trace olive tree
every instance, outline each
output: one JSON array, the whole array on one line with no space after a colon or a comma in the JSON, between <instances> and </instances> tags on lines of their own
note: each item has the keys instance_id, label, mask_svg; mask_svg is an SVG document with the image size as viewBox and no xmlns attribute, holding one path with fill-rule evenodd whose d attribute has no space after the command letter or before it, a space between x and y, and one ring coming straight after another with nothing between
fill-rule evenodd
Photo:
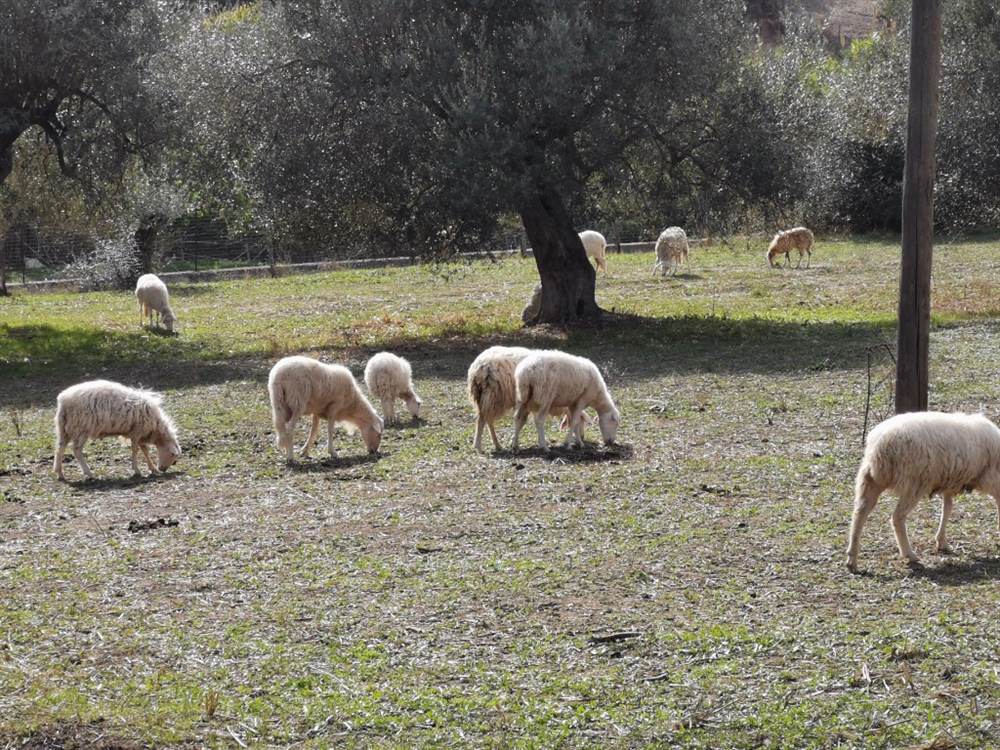
<instances>
[{"instance_id":1,"label":"olive tree","mask_svg":"<svg viewBox=\"0 0 1000 750\"><path fill-rule=\"evenodd\" d=\"M328 95L328 107L310 123L288 123L320 135L330 173L329 190L360 200L365 194L405 210L401 220L415 237L432 237L431 219L448 238L473 235L506 210L518 213L532 245L544 296L536 322L564 323L599 317L593 269L586 258L572 216L591 176L615 164L629 146L654 136L668 144L677 103L710 96L724 74L720 64L745 43L742 5L701 0L508 0L491 2L408 0L295 0L287 5L297 51L286 67L302 69ZM705 33L710 27L714 44L705 44Z\"/></svg>"}]
</instances>

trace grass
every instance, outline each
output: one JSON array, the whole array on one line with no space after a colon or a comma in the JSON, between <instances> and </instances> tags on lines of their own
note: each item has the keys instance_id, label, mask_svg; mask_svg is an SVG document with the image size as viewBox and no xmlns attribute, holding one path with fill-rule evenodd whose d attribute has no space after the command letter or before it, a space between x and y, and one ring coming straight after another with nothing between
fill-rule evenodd
<instances>
[{"instance_id":1,"label":"grass","mask_svg":"<svg viewBox=\"0 0 1000 750\"><path fill-rule=\"evenodd\" d=\"M884 501L864 532L860 577L847 574L842 559L863 423L869 349L893 338L897 253L894 241L821 241L810 271L768 271L761 246L699 248L678 279L653 279L651 255L612 256L597 291L603 307L636 316L570 332L519 329L519 312L535 281L529 261L343 272L175 287L179 335L169 338L139 327L133 299L124 293L18 295L0 301L0 747L264 746L435 747L995 747L1000 741L1000 683L997 661L1000 554L992 502L962 497L950 529L955 556L930 555L937 502L923 502L911 519L911 535L927 566L912 572L897 561ZM622 411L621 447L475 455L464 371L479 349L495 341L566 348L597 360ZM319 458L286 468L273 445L265 384L269 365L287 353L306 351L361 371L368 355L389 347L410 358L427 418L387 429L380 458L369 460L358 437L338 435L339 460ZM1000 397L999 257L990 238L937 248L930 396L935 409L991 409ZM175 470L156 480L129 479L127 447L100 440L86 448L97 481L57 484L51 477L53 406L59 389L88 377L107 377L163 389L186 451ZM886 414L888 357L873 348L874 413ZM130 521L178 521L129 532Z\"/></svg>"}]
</instances>

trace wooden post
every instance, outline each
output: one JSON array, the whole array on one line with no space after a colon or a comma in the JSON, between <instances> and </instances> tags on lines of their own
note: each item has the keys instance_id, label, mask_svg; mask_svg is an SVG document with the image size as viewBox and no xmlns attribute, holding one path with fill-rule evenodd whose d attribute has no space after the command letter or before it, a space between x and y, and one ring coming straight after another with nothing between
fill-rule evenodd
<instances>
[{"instance_id":1,"label":"wooden post","mask_svg":"<svg viewBox=\"0 0 1000 750\"><path fill-rule=\"evenodd\" d=\"M898 345L895 402L897 413L926 410L928 403L928 352L930 309L930 289L933 237L933 193L935 169L935 148L941 63L941 31L940 0L912 0L912 34L910 55L909 108L903 188L902 224L902 260L898 320Z\"/></svg>"}]
</instances>

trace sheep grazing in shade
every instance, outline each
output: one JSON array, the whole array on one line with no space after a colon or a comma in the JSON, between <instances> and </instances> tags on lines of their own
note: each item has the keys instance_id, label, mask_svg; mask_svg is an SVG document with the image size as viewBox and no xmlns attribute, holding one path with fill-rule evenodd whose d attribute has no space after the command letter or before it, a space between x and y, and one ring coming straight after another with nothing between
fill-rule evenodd
<instances>
[{"instance_id":1,"label":"sheep grazing in shade","mask_svg":"<svg viewBox=\"0 0 1000 750\"><path fill-rule=\"evenodd\" d=\"M775 267L775 258L783 254L785 255L786 265L790 266L790 252L797 249L799 255L797 269L801 264L804 255L807 260L807 269L811 259L811 249L814 243L814 234L806 227L797 227L792 229L778 232L771 241L767 253L767 259L770 266Z\"/></svg>"},{"instance_id":2,"label":"sheep grazing in shade","mask_svg":"<svg viewBox=\"0 0 1000 750\"><path fill-rule=\"evenodd\" d=\"M383 422L361 391L351 372L344 366L325 364L309 357L294 356L281 359L270 371L268 385L277 445L291 463L293 459L293 444L294 430L299 418L305 415L313 415L313 421L308 438L300 453L306 458L318 435L320 419L328 419L329 452L331 457L336 457L333 441L334 426L340 424L360 430L369 453L377 452L382 438Z\"/></svg>"},{"instance_id":3,"label":"sheep grazing in shade","mask_svg":"<svg viewBox=\"0 0 1000 750\"><path fill-rule=\"evenodd\" d=\"M606 251L607 243L605 237L598 232L591 230L587 230L578 234L588 257L594 258L598 269L607 272L606 263Z\"/></svg>"},{"instance_id":4,"label":"sheep grazing in shade","mask_svg":"<svg viewBox=\"0 0 1000 750\"><path fill-rule=\"evenodd\" d=\"M395 422L394 406L397 398L404 401L407 408L414 417L419 416L422 401L413 390L411 366L407 360L388 352L380 352L369 359L364 372L364 379L369 392L374 397L380 400L386 422Z\"/></svg>"},{"instance_id":5,"label":"sheep grazing in shade","mask_svg":"<svg viewBox=\"0 0 1000 750\"><path fill-rule=\"evenodd\" d=\"M689 244L686 234L682 228L674 226L666 229L660 234L655 246L656 260L653 270L654 275L658 270L663 277L671 270L675 272L680 265L687 260L689 253Z\"/></svg>"},{"instance_id":6,"label":"sheep grazing in shade","mask_svg":"<svg viewBox=\"0 0 1000 750\"><path fill-rule=\"evenodd\" d=\"M60 480L64 480L63 459L68 444L72 442L74 454L86 478L93 477L82 451L87 440L112 436L120 436L131 440L131 460L134 474L140 474L137 459L140 450L144 456L151 473L162 472L174 464L181 453L173 423L161 408L162 397L158 393L130 388L118 383L104 380L96 380L78 384L64 390L58 395L55 419L56 447L53 469ZM149 445L155 446L157 451L157 466L153 465L149 452Z\"/></svg>"},{"instance_id":7,"label":"sheep grazing in shade","mask_svg":"<svg viewBox=\"0 0 1000 750\"><path fill-rule=\"evenodd\" d=\"M143 274L137 281L135 293L140 313L140 326L147 316L152 326L153 320L153 314L156 314L158 327L162 318L163 327L172 332L176 319L169 303L169 293L166 286L159 277L153 274Z\"/></svg>"},{"instance_id":8,"label":"sheep grazing in shade","mask_svg":"<svg viewBox=\"0 0 1000 750\"><path fill-rule=\"evenodd\" d=\"M521 430L526 422L528 415L534 413L539 447L544 450L548 449L544 431L546 416L567 409L569 432L565 445L583 445L584 409L589 407L595 409L604 442L609 445L614 443L620 420L619 413L596 366L590 360L558 351L537 351L522 360L515 370L516 398L512 451L517 449Z\"/></svg>"},{"instance_id":9,"label":"sheep grazing in shade","mask_svg":"<svg viewBox=\"0 0 1000 750\"><path fill-rule=\"evenodd\" d=\"M891 520L900 555L912 564L919 560L910 545L905 523L908 515L922 498L937 494L942 496L943 504L936 540L936 552L947 552L945 528L956 494L977 489L992 496L1000 513L1000 429L984 416L959 413L916 412L897 415L881 423L870 432L855 484L855 502L847 552L847 567L855 572L862 528L883 492L890 489L899 497Z\"/></svg>"}]
</instances>

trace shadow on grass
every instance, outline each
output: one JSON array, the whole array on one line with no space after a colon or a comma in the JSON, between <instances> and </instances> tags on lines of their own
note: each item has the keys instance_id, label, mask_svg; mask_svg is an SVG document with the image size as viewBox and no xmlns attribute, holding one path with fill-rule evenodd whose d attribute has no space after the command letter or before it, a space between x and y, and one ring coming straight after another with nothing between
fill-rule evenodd
<instances>
[{"instance_id":1,"label":"shadow on grass","mask_svg":"<svg viewBox=\"0 0 1000 750\"><path fill-rule=\"evenodd\" d=\"M917 566L911 569L910 575L915 578L923 578L929 580L938 585L949 586L959 586L987 580L1000 580L1000 557L973 556L969 559L961 562L953 562L947 561L942 564L933 566Z\"/></svg>"},{"instance_id":2,"label":"shadow on grass","mask_svg":"<svg viewBox=\"0 0 1000 750\"><path fill-rule=\"evenodd\" d=\"M625 444L618 444L602 447L592 443L588 443L582 448L570 448L559 445L553 445L546 451L536 447L523 447L514 452L508 449L493 452L492 456L509 460L515 460L519 458L540 458L551 463L600 463L609 461L628 460L633 457L633 449L631 445Z\"/></svg>"},{"instance_id":3,"label":"shadow on grass","mask_svg":"<svg viewBox=\"0 0 1000 750\"><path fill-rule=\"evenodd\" d=\"M141 327L146 333L165 338L174 338L179 337L179 333L175 331L170 331L165 328L152 325L145 325Z\"/></svg>"},{"instance_id":4,"label":"shadow on grass","mask_svg":"<svg viewBox=\"0 0 1000 750\"><path fill-rule=\"evenodd\" d=\"M183 476L184 472L168 470L168 473L152 475L145 474L139 475L130 475L126 477L116 478L80 479L67 481L68 485L79 492L102 492L133 488L141 486L159 484L172 481Z\"/></svg>"},{"instance_id":5,"label":"shadow on grass","mask_svg":"<svg viewBox=\"0 0 1000 750\"><path fill-rule=\"evenodd\" d=\"M103 721L88 723L78 720L40 726L32 730L17 734L0 733L0 747L15 747L21 750L52 750L57 748L61 750L138 750L148 746L135 741L111 735Z\"/></svg>"},{"instance_id":6,"label":"shadow on grass","mask_svg":"<svg viewBox=\"0 0 1000 750\"><path fill-rule=\"evenodd\" d=\"M357 455L319 458L305 458L297 457L293 463L285 464L287 470L296 473L307 473L322 472L376 463L387 454L381 452L374 454L361 454Z\"/></svg>"}]
</instances>

